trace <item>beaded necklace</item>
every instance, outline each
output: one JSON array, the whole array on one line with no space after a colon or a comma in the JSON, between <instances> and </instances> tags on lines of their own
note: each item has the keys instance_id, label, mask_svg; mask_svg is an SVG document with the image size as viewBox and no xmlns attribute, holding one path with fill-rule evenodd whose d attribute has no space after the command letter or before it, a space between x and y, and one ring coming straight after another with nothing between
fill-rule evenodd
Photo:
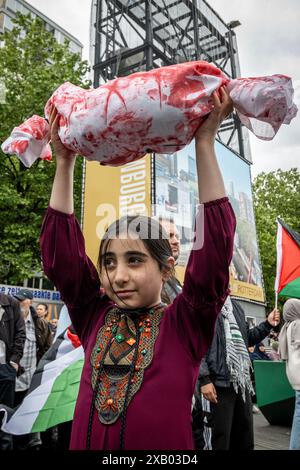
<instances>
[{"instance_id":1,"label":"beaded necklace","mask_svg":"<svg viewBox=\"0 0 300 470\"><path fill-rule=\"evenodd\" d=\"M120 448L123 449L127 407L143 383L144 370L152 363L154 347L159 331L159 325L166 304L160 304L149 309L130 310L126 309L114 308L107 313L104 324L100 329L97 335L96 342L91 355L92 374L91 381L93 389L93 395L90 413L87 440L87 446L89 450L92 418L95 408L97 409L100 422L107 425L112 424L121 416L122 422L121 427Z\"/></svg>"}]
</instances>

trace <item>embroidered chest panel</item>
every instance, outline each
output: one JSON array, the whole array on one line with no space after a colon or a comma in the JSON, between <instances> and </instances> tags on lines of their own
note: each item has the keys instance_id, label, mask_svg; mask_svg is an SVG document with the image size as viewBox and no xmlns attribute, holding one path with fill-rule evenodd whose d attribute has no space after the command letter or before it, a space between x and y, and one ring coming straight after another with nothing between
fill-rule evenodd
<instances>
[{"instance_id":1,"label":"embroidered chest panel","mask_svg":"<svg viewBox=\"0 0 300 470\"><path fill-rule=\"evenodd\" d=\"M92 374L91 381L93 389L95 389L100 368L101 366L99 389L96 397L95 404L100 421L104 424L114 424L123 411L130 373L131 366L136 354L135 368L130 387L127 402L127 406L140 388L144 377L144 370L152 363L155 342L158 336L160 322L164 311L163 307L151 309L148 314L137 316L136 323L127 315L121 315L119 309L115 308L109 311L106 316L105 323L98 332L96 342L91 355ZM139 340L137 346L137 327L139 331Z\"/></svg>"}]
</instances>

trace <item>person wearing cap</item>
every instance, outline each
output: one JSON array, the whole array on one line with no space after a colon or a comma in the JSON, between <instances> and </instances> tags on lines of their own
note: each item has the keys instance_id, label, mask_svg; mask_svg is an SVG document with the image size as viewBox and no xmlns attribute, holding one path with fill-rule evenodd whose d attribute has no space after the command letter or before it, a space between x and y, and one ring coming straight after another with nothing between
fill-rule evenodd
<instances>
[{"instance_id":1,"label":"person wearing cap","mask_svg":"<svg viewBox=\"0 0 300 470\"><path fill-rule=\"evenodd\" d=\"M33 297L32 291L28 289L20 289L14 297L19 300L21 312L23 316L25 323L26 338L23 356L20 363L25 371L16 379L15 400L15 406L20 405L24 398L29 388L33 374L39 361L43 355L49 348L52 342L52 336L51 329L47 321L39 317L32 305ZM20 449L35 448L40 447L41 441L38 433L21 436L14 436L14 448Z\"/></svg>"},{"instance_id":2,"label":"person wearing cap","mask_svg":"<svg viewBox=\"0 0 300 470\"><path fill-rule=\"evenodd\" d=\"M21 371L19 366L23 351L26 337L24 320L20 310L19 303L12 297L0 292L0 403L13 408L14 404L15 387L16 375ZM0 450L11 450L13 445L12 442L12 436L0 430Z\"/></svg>"}]
</instances>

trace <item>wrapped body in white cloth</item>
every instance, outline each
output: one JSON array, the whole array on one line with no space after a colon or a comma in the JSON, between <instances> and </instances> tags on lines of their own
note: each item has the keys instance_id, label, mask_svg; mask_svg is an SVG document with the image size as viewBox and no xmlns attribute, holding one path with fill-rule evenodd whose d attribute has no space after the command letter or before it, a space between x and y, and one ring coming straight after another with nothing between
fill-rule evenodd
<instances>
[{"instance_id":1,"label":"wrapped body in white cloth","mask_svg":"<svg viewBox=\"0 0 300 470\"><path fill-rule=\"evenodd\" d=\"M68 83L61 85L53 94L45 106L45 117L49 118L50 105L54 104L60 116L59 123L59 136L63 144L69 149L91 160L96 160L103 164L115 166L124 164L142 157L149 151L160 153L172 153L181 149L191 141L203 118L211 111L213 106L211 96L214 91L226 85L242 123L262 139L269 140L273 138L282 124L289 124L297 112L297 108L293 103L293 89L291 79L285 75L229 80L225 74L213 65L205 62L198 61L170 66L115 79L95 89L86 90ZM30 167L37 158L51 159L51 149L49 145L49 125L43 117L34 116L13 130L11 135L2 145L3 153L16 154L26 167Z\"/></svg>"}]
</instances>

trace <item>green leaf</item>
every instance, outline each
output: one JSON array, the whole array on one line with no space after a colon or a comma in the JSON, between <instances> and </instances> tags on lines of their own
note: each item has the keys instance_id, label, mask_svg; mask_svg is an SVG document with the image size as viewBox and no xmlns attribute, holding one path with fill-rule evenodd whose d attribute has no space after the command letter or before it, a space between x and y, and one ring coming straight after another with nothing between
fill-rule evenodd
<instances>
[{"instance_id":1,"label":"green leaf","mask_svg":"<svg viewBox=\"0 0 300 470\"><path fill-rule=\"evenodd\" d=\"M272 172L259 174L255 179L253 184L254 204L259 245L263 271L267 303L270 307L274 306L274 285L276 274L276 246L277 226L276 219L279 217L296 231L300 232L300 221L299 217L300 209L300 175L298 169L295 168L288 171L279 170Z\"/></svg>"},{"instance_id":2,"label":"green leaf","mask_svg":"<svg viewBox=\"0 0 300 470\"><path fill-rule=\"evenodd\" d=\"M86 77L89 69L87 61L81 61L79 54L71 53L67 43L60 45L51 33L46 31L41 20L18 14L13 30L0 34L0 39L3 43L0 49L0 69L2 73L1 80L6 89L6 102L0 105L0 142L4 141L10 134L13 128L34 114L43 116L45 104L57 87L67 81L85 88L91 85ZM6 156L0 149L0 210L1 214L0 235L0 283L21 284L25 278L32 277L33 273L41 270L40 254L38 242L43 216L48 204L56 164L38 160L28 171L16 157ZM82 161L78 160L76 164L74 192L76 216L80 218L81 205ZM25 30L26 34L20 34Z\"/></svg>"}]
</instances>

